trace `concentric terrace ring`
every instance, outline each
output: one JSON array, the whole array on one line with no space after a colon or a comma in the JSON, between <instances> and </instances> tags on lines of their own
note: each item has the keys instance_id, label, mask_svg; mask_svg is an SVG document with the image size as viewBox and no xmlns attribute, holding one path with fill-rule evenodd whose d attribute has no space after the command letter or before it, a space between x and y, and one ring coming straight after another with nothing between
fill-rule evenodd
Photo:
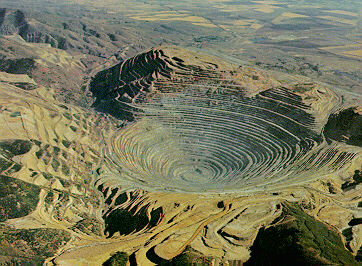
<instances>
[{"instance_id":1,"label":"concentric terrace ring","mask_svg":"<svg viewBox=\"0 0 362 266\"><path fill-rule=\"evenodd\" d=\"M225 94L206 95L204 89L190 91L186 89L181 93L165 93L153 98L150 102L138 105L139 113L137 121L115 135L112 142L113 151L110 155L114 163L121 168L120 180L149 189L191 192L228 192L244 190L252 191L263 190L273 187L282 187L308 181L318 171L328 168L347 157L331 147L327 147L320 135L311 130L314 118L306 112L306 106L295 100L296 96L284 89L276 89L265 91L254 97L241 97L233 101L234 94L224 93Z\"/></svg>"},{"instance_id":2,"label":"concentric terrace ring","mask_svg":"<svg viewBox=\"0 0 362 266\"><path fill-rule=\"evenodd\" d=\"M120 67L119 82L106 93L102 92L97 86L92 91L100 98L99 102L105 109L120 119L132 118L133 122L120 130L113 136L105 153L105 160L110 164L108 173L116 184L121 187L163 191L178 191L196 193L250 192L280 189L306 183L339 168L355 154L344 151L335 143L327 143L320 130L315 129L322 128L317 108L312 110L306 99L310 97L328 105L331 100L322 91L308 97L259 74L254 70L244 70L226 65L213 63L216 59L201 58L197 55L188 55L188 63L177 57L166 56L179 50L165 51L156 49L126 61ZM108 108L113 104L113 109Z\"/></svg>"}]
</instances>

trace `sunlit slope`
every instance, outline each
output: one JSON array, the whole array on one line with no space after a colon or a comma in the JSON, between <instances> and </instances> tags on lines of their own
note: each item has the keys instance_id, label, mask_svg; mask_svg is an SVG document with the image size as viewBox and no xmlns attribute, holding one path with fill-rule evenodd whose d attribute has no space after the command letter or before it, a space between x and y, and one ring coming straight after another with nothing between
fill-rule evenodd
<instances>
[{"instance_id":1,"label":"sunlit slope","mask_svg":"<svg viewBox=\"0 0 362 266\"><path fill-rule=\"evenodd\" d=\"M100 149L103 145L108 133L112 132L112 123L105 123L104 118L81 108L60 103L55 98L52 90L41 86L25 75L10 74L2 72L0 78L0 102L1 110L0 117L1 121L0 126L0 163L2 192L0 209L3 215L0 222L5 222L0 230L7 232L7 236L3 236L2 241L4 245L0 258L3 263L8 262L12 259L16 261L30 262L36 265L43 263L45 258L52 256L60 247L64 247L67 241L78 235L78 239L86 239L90 241L96 241L103 238L103 224L100 217L102 201L101 197L93 188L92 184L94 167L100 162ZM21 239L21 235L27 236L26 248L33 251L30 255L24 253L23 249L18 249L18 240L14 236ZM27 88L32 85L38 88L31 90L24 90L19 86Z\"/></svg>"}]
</instances>

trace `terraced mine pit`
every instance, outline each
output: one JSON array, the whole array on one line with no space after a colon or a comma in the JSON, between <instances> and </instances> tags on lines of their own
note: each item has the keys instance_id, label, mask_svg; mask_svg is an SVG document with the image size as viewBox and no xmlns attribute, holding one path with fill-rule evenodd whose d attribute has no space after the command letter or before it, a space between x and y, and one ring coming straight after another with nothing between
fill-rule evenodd
<instances>
[{"instance_id":1,"label":"terraced mine pit","mask_svg":"<svg viewBox=\"0 0 362 266\"><path fill-rule=\"evenodd\" d=\"M186 63L180 58L166 54L182 53L182 51L168 48L151 50L125 62L121 66L111 69L119 69L119 80L115 79L112 87L98 95L93 83L93 93L98 96L99 108L112 106L116 111L123 110L122 117L131 117L135 121L114 135L105 158L120 170L115 173L121 187L161 191L204 192L222 193L227 192L253 192L284 188L309 182L317 177L342 168L344 164L356 155L352 152L345 152L341 144L335 142L327 144L321 131L326 118L339 98L330 90L313 85L303 89L278 82L260 74L254 70L238 68L224 63L218 65L207 62L221 62L211 58L200 58L196 55L191 56L193 62Z\"/></svg>"},{"instance_id":2,"label":"terraced mine pit","mask_svg":"<svg viewBox=\"0 0 362 266\"><path fill-rule=\"evenodd\" d=\"M362 260L362 164L361 23L356 0L341 5L338 1L323 1L314 6L303 3L270 1L191 1L116 1L60 1L52 3L41 0L35 2L4 0L0 9L0 162L0 265L57 265L61 266L118 265L214 265L360 265ZM177 45L149 48L161 43Z\"/></svg>"},{"instance_id":3,"label":"terraced mine pit","mask_svg":"<svg viewBox=\"0 0 362 266\"><path fill-rule=\"evenodd\" d=\"M110 241L107 247L130 252L129 262L134 265L149 265L171 263L191 248L203 255L205 259L213 258L213 265L222 265L225 261L232 265L239 265L250 259L250 251L259 229L272 224L280 218L280 224L287 223L301 232L305 222L293 223L294 218L282 217L286 207L283 202L296 202L312 216L326 219L337 228L349 225L344 222L358 214L354 210L358 190L352 190L360 184L360 172L353 173L361 163L361 148L354 139L359 139L360 116L355 99L346 94L342 97L324 85L313 82L306 77L276 73L272 75L244 65L232 64L218 58L174 47L158 47L97 73L88 86L96 99L93 106L97 111L110 114L125 124L108 138L102 150L102 159L95 172L94 185L103 193L105 204L102 214L106 227L105 232L108 238L116 241L118 233L121 240L117 243ZM355 254L361 246L357 237L347 240L349 247ZM66 261L77 255L70 251L57 257L56 262ZM343 121L352 117L350 130L345 130ZM345 265L344 259L325 259L329 261L338 261ZM346 254L345 261L354 261L350 254ZM319 223L315 232L326 229ZM306 252L312 257L322 252ZM293 214L296 219L310 219ZM82 247L83 252L89 252L89 247ZM341 237L337 236L332 240L338 242ZM347 189L353 192L346 197Z\"/></svg>"},{"instance_id":4,"label":"terraced mine pit","mask_svg":"<svg viewBox=\"0 0 362 266\"><path fill-rule=\"evenodd\" d=\"M29 239L35 255L28 260L46 261L46 265L100 265L117 258L132 265L152 265L192 259L209 261L207 265L240 264L246 262L258 248L258 231L272 238L275 231L264 229L270 225L284 224L293 215L288 225L306 233L310 224L315 228L312 240L316 249L323 246L319 233L332 234L331 242L340 247L338 254L344 254L342 259L331 259L326 255L328 261L342 261L339 265L358 265L344 261L354 261L351 253L345 249L340 236L318 221L326 221L346 235L346 244L356 255L361 246L358 233L360 215L356 205L360 206L361 160L360 129L361 119L360 108L344 94L343 98L327 88L302 77L286 75L270 75L252 68L228 63L221 59L173 47L160 47L141 54L98 73L88 85L96 99L94 103L95 112L57 101L51 89L45 88L25 74L0 73L1 117L4 123L0 124L3 133L0 143L3 187L8 194L0 205L0 212L6 213L1 230L8 251L22 259L25 253L15 250L12 245L23 239ZM294 236L299 244L307 233ZM314 257L308 241L306 253ZM55 242L53 249L46 248L50 242ZM316 222L302 222L311 220L314 215ZM82 66L72 63L74 69ZM53 47L48 52L57 52Z\"/></svg>"}]
</instances>

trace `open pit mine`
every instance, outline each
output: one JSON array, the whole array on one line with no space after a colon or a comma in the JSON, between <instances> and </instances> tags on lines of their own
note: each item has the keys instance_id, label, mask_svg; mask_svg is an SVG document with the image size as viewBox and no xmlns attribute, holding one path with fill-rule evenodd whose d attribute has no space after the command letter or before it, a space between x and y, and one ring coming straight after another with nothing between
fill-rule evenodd
<instances>
[{"instance_id":1,"label":"open pit mine","mask_svg":"<svg viewBox=\"0 0 362 266\"><path fill-rule=\"evenodd\" d=\"M29 183L39 190L39 201L25 216L8 219L6 225L17 230L61 230L69 237L46 259L45 265L99 265L124 254L124 265L244 265L270 265L262 262L263 245L273 251L273 245L268 246L261 238L282 227L293 228L298 246L290 261L310 262L304 265L359 265L355 258L362 244L361 178L362 124L361 95L344 93L305 77L258 70L235 60L231 63L221 58L170 46L154 48L97 73L87 85L95 100L93 106L96 112L58 102L44 86L25 92L16 84L35 83L17 75L1 76L2 138L3 147L10 141L21 140L25 148L16 153L7 152L6 163L13 162L1 174ZM271 242L279 243L277 232Z\"/></svg>"},{"instance_id":2,"label":"open pit mine","mask_svg":"<svg viewBox=\"0 0 362 266\"><path fill-rule=\"evenodd\" d=\"M116 133L106 149L105 165L109 164L120 186L145 189L151 191L167 191L199 193L219 193L234 192L244 194L285 188L289 186L301 185L341 168L357 154L338 142L328 142L321 132L330 114L336 107L339 100L338 96L326 88L312 84L307 85L298 83L286 85L251 69L224 64L213 58L200 58L195 54L188 54L190 62L179 59L179 50L156 49L125 62L121 67L120 75L114 86L105 90L96 86L90 89L97 98L96 108L115 115L120 110L127 112L119 114L119 118L131 118L135 122ZM102 108L106 105L110 106L111 110Z\"/></svg>"}]
</instances>

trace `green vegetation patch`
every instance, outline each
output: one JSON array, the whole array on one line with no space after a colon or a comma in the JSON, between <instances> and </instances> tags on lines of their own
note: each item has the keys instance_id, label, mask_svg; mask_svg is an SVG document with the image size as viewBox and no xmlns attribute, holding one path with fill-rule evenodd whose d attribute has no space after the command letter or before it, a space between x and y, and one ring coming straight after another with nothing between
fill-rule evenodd
<instances>
[{"instance_id":1,"label":"green vegetation patch","mask_svg":"<svg viewBox=\"0 0 362 266\"><path fill-rule=\"evenodd\" d=\"M2 227L0 230L0 240L2 244L0 247L0 257L5 256L11 257L11 260L7 262L1 262L5 265L19 265L32 266L43 265L46 258L53 256L58 249L70 240L70 234L62 230L50 229L25 229L15 230L8 227Z\"/></svg>"},{"instance_id":2,"label":"green vegetation patch","mask_svg":"<svg viewBox=\"0 0 362 266\"><path fill-rule=\"evenodd\" d=\"M20 59L14 59L0 60L0 71L2 72L6 72L12 74L27 74L32 77L32 72L35 68L35 60L31 58L22 58Z\"/></svg>"},{"instance_id":3,"label":"green vegetation patch","mask_svg":"<svg viewBox=\"0 0 362 266\"><path fill-rule=\"evenodd\" d=\"M27 183L21 180L14 178L0 175L0 222L6 221L8 219L17 218L25 216L34 211L38 203L39 199L40 188L35 185Z\"/></svg>"},{"instance_id":4,"label":"green vegetation patch","mask_svg":"<svg viewBox=\"0 0 362 266\"><path fill-rule=\"evenodd\" d=\"M96 235L102 235L102 231L104 230L103 226L101 222L94 218L89 217L85 217L85 218L77 222L71 229L75 231L79 230L80 231L89 235L93 234Z\"/></svg>"},{"instance_id":5,"label":"green vegetation patch","mask_svg":"<svg viewBox=\"0 0 362 266\"><path fill-rule=\"evenodd\" d=\"M51 204L53 201L54 195L53 191L49 191L44 200L45 203L47 204Z\"/></svg>"},{"instance_id":6,"label":"green vegetation patch","mask_svg":"<svg viewBox=\"0 0 362 266\"><path fill-rule=\"evenodd\" d=\"M14 163L11 161L7 159L3 158L0 157L0 172L2 172L11 167Z\"/></svg>"},{"instance_id":7,"label":"green vegetation patch","mask_svg":"<svg viewBox=\"0 0 362 266\"><path fill-rule=\"evenodd\" d=\"M345 247L339 234L307 214L296 204L283 203L283 213L269 228L261 228L251 248L251 259L242 265L246 266L263 265L319 265L350 265L348 266L360 265Z\"/></svg>"},{"instance_id":8,"label":"green vegetation patch","mask_svg":"<svg viewBox=\"0 0 362 266\"><path fill-rule=\"evenodd\" d=\"M75 131L76 133L77 129L76 127L71 125L70 128L74 133Z\"/></svg>"},{"instance_id":9,"label":"green vegetation patch","mask_svg":"<svg viewBox=\"0 0 362 266\"><path fill-rule=\"evenodd\" d=\"M149 259L154 263L161 266L211 266L212 264L212 257L207 257L201 254L200 253L189 246L187 246L185 250L179 255L175 257L170 260L166 260L160 257L154 252L154 248L151 248L151 249L147 251L146 255L148 259Z\"/></svg>"},{"instance_id":10,"label":"green vegetation patch","mask_svg":"<svg viewBox=\"0 0 362 266\"><path fill-rule=\"evenodd\" d=\"M40 159L44 152L45 151L41 149L35 153L38 159Z\"/></svg>"},{"instance_id":11,"label":"green vegetation patch","mask_svg":"<svg viewBox=\"0 0 362 266\"><path fill-rule=\"evenodd\" d=\"M32 90L37 88L38 86L34 84L25 82L11 82L9 83L20 88L24 90Z\"/></svg>"},{"instance_id":12,"label":"green vegetation patch","mask_svg":"<svg viewBox=\"0 0 362 266\"><path fill-rule=\"evenodd\" d=\"M67 113L63 113L63 116L67 118L69 120L73 119L71 118L71 114L66 112Z\"/></svg>"},{"instance_id":13,"label":"green vegetation patch","mask_svg":"<svg viewBox=\"0 0 362 266\"><path fill-rule=\"evenodd\" d=\"M150 220L147 213L147 206L146 208L142 208L139 212L135 213L136 211L135 209L129 210L119 208L119 209L114 210L108 214L103 217L104 218L106 227L105 231L111 238L117 231L122 235L127 235L135 231L137 232L145 228L152 228L156 225L163 214L162 208L160 207L151 211L150 216Z\"/></svg>"},{"instance_id":14,"label":"green vegetation patch","mask_svg":"<svg viewBox=\"0 0 362 266\"><path fill-rule=\"evenodd\" d=\"M30 151L32 144L30 141L20 140L7 140L3 141L0 141L0 152L3 156L4 155L9 158L20 155L24 154Z\"/></svg>"},{"instance_id":15,"label":"green vegetation patch","mask_svg":"<svg viewBox=\"0 0 362 266\"><path fill-rule=\"evenodd\" d=\"M128 257L127 253L123 252L121 252L117 251L116 253L112 255L109 259L102 264L104 266L126 266L128 261Z\"/></svg>"},{"instance_id":16,"label":"green vegetation patch","mask_svg":"<svg viewBox=\"0 0 362 266\"><path fill-rule=\"evenodd\" d=\"M21 116L21 113L18 111L13 113L9 116L12 117L16 117Z\"/></svg>"},{"instance_id":17,"label":"green vegetation patch","mask_svg":"<svg viewBox=\"0 0 362 266\"><path fill-rule=\"evenodd\" d=\"M70 171L69 167L64 163L66 162L62 162L62 168L61 169L64 175L69 176L70 175Z\"/></svg>"},{"instance_id":18,"label":"green vegetation patch","mask_svg":"<svg viewBox=\"0 0 362 266\"><path fill-rule=\"evenodd\" d=\"M54 170L57 171L58 171L58 169L60 165L59 161L54 158L53 159L51 164Z\"/></svg>"},{"instance_id":19,"label":"green vegetation patch","mask_svg":"<svg viewBox=\"0 0 362 266\"><path fill-rule=\"evenodd\" d=\"M62 140L62 144L67 148L69 148L71 144L71 142L66 140Z\"/></svg>"}]
</instances>

